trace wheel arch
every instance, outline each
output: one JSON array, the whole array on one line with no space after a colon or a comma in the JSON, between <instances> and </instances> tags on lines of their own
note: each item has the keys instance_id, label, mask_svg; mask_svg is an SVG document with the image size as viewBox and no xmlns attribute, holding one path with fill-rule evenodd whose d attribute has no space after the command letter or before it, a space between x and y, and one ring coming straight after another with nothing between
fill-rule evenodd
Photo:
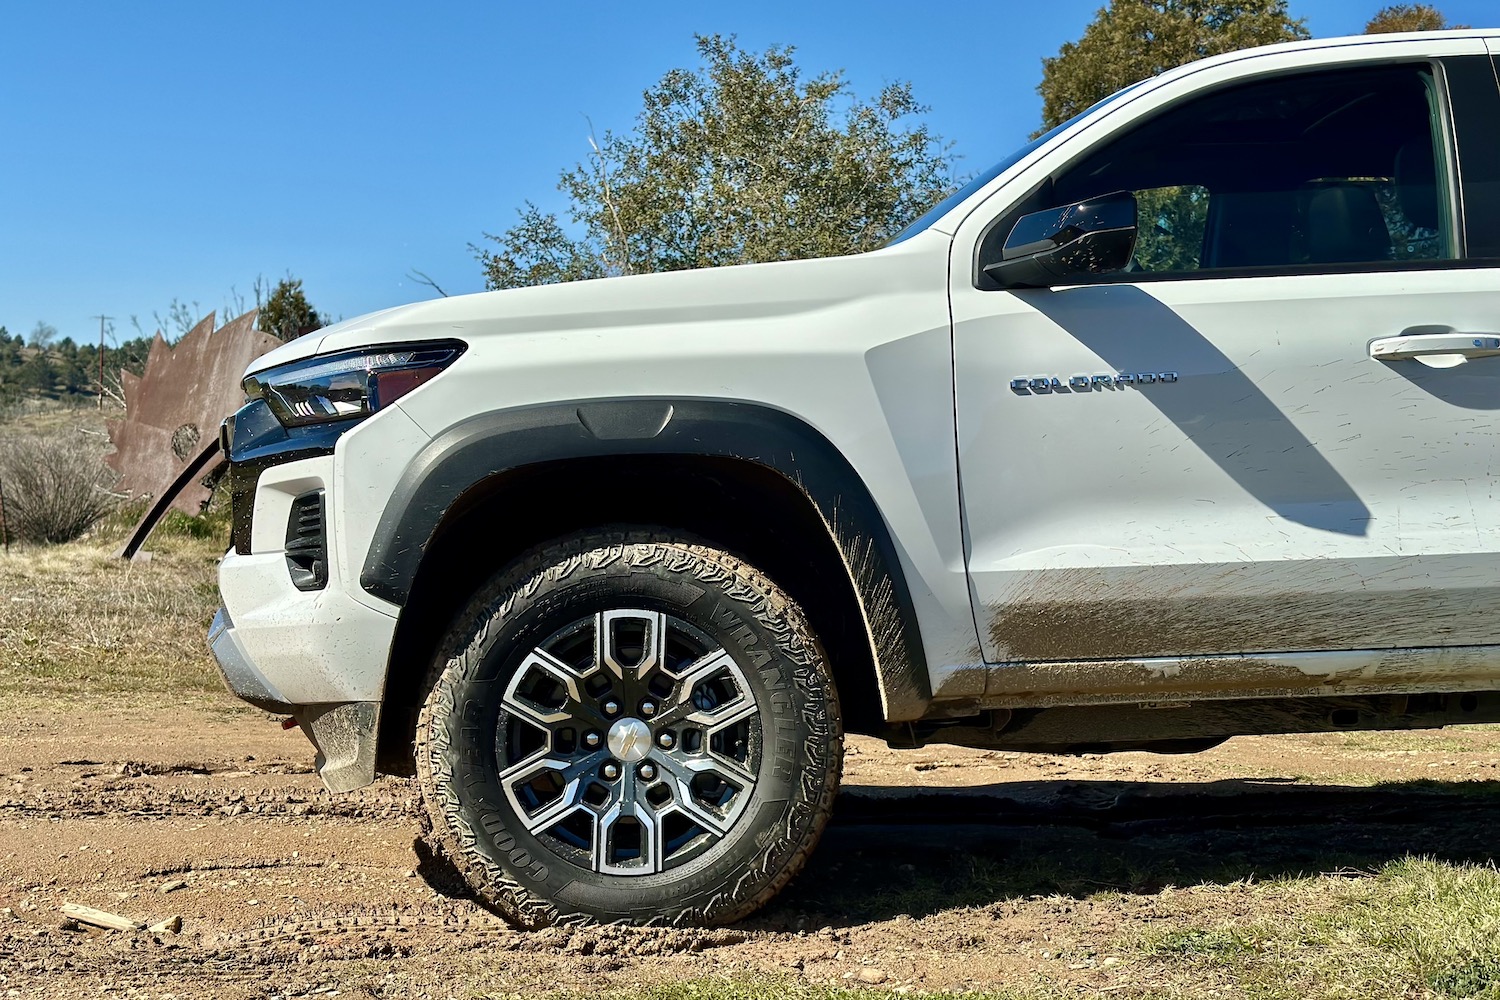
<instances>
[{"instance_id":1,"label":"wheel arch","mask_svg":"<svg viewBox=\"0 0 1500 1000\"><path fill-rule=\"evenodd\" d=\"M869 490L849 463L828 439L792 414L751 403L672 398L558 403L479 415L436 437L408 467L382 514L360 576L364 590L403 607L388 666L379 755L381 769L406 774L422 684L435 643L479 583L526 550L567 532L617 523L671 525L741 555L785 588L801 604L830 654L850 730L873 732L888 722L919 719L931 702L931 688L913 606L892 537Z\"/></svg>"}]
</instances>

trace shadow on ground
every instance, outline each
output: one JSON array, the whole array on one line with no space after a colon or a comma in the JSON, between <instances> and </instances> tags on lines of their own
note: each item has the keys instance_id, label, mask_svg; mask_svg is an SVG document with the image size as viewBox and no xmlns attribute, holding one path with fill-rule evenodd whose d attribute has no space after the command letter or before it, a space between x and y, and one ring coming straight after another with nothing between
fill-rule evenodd
<instances>
[{"instance_id":1,"label":"shadow on ground","mask_svg":"<svg viewBox=\"0 0 1500 1000\"><path fill-rule=\"evenodd\" d=\"M883 789L847 787L837 803L834 819L806 870L750 927L777 930L855 924L906 915L920 917L961 906L984 906L1033 895L1089 896L1099 892L1156 893L1166 886L1276 879L1342 871L1370 871L1409 855L1488 864L1500 856L1500 782L1403 782L1366 787L1324 786L1240 779L1211 782L1022 782L894 795Z\"/></svg>"}]
</instances>

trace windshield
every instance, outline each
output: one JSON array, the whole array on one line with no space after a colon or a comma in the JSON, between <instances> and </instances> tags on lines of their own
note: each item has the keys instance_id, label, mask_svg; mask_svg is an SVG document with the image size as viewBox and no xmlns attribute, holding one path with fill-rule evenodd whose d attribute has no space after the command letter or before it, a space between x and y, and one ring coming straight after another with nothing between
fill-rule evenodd
<instances>
[{"instance_id":1,"label":"windshield","mask_svg":"<svg viewBox=\"0 0 1500 1000\"><path fill-rule=\"evenodd\" d=\"M1041 146L1091 112L1112 102L1139 86L1139 82L1122 89L1107 97L1062 123L1045 132L997 163L976 175L958 189L921 215L884 245L893 246L929 228L937 220Z\"/></svg>"}]
</instances>

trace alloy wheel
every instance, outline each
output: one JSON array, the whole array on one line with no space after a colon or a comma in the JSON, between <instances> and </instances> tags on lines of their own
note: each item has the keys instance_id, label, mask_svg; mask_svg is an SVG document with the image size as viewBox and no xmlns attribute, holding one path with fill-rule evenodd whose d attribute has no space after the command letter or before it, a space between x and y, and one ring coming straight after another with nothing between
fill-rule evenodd
<instances>
[{"instance_id":1,"label":"alloy wheel","mask_svg":"<svg viewBox=\"0 0 1500 1000\"><path fill-rule=\"evenodd\" d=\"M646 609L605 610L570 624L527 653L511 675L502 697L496 745L501 786L522 825L561 857L585 869L608 875L649 875L675 868L707 852L730 832L752 798L761 757L761 715L741 665L702 630L677 617Z\"/></svg>"}]
</instances>

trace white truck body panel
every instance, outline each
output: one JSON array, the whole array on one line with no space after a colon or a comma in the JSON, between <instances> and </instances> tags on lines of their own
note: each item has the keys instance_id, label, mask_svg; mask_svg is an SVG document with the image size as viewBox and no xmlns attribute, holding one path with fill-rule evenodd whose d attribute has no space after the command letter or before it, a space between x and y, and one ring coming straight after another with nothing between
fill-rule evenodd
<instances>
[{"instance_id":1,"label":"white truck body panel","mask_svg":"<svg viewBox=\"0 0 1500 1000\"><path fill-rule=\"evenodd\" d=\"M358 585L380 519L416 456L430 441L478 414L570 401L659 398L750 402L792 414L834 443L870 492L896 546L937 697L1026 705L1025 691L1050 691L1048 703L1085 703L1100 697L1080 663L1103 661L1171 682L1187 660L1263 653L1310 678L1349 672L1350 650L1399 649L1389 667L1358 675L1365 689L1414 689L1424 664L1434 669L1426 690L1477 689L1500 677L1500 623L1487 612L1500 594L1500 510L1490 482L1500 453L1488 421L1500 398L1500 359L1442 369L1370 358L1369 342L1425 327L1500 335L1500 271L1487 267L1126 282L1015 291L979 291L971 273L983 231L1045 177L1172 103L1227 83L1315 68L1495 53L1494 31L1308 41L1217 57L1161 74L1080 117L909 240L860 256L618 278L433 300L354 319L288 344L257 361L254 370L368 345L457 338L469 349L447 372L342 435L332 458L276 475L322 476L330 502L330 584L318 595L294 590L273 547L292 493L268 473L255 555L228 554L220 584L240 643L281 693L325 701L378 701L397 609ZM1012 392L1011 379L1129 371L1177 373L1171 383L1047 396ZM298 644L306 660L341 665L299 675ZM1026 664L1057 667L1030 689Z\"/></svg>"}]
</instances>

